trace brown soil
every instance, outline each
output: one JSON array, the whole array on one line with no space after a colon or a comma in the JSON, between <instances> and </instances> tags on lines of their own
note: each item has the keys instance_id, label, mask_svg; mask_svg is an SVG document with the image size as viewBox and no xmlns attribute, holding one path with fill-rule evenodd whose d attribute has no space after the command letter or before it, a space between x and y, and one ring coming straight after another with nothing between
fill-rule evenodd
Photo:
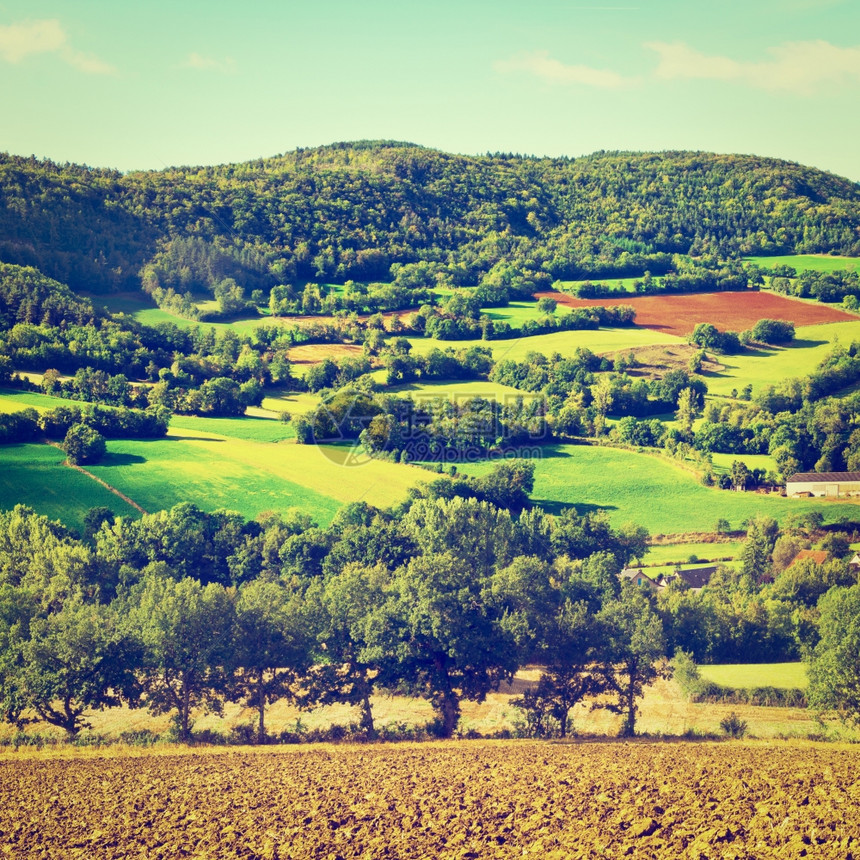
<instances>
[{"instance_id":1,"label":"brown soil","mask_svg":"<svg viewBox=\"0 0 860 860\"><path fill-rule=\"evenodd\" d=\"M610 297L595 299L580 299L553 291L537 293L536 298L549 297L566 306L571 307L630 305L636 310L636 325L681 337L687 337L698 323L709 322L721 330L742 331L748 329L759 319L777 319L792 322L797 326L857 320L856 316L829 306L798 300L767 292L752 291L640 296Z\"/></svg>"},{"instance_id":2,"label":"brown soil","mask_svg":"<svg viewBox=\"0 0 860 860\"><path fill-rule=\"evenodd\" d=\"M527 856L561 860L598 857L675 858L857 858L860 827L858 823L857 750L819 746L666 743L576 742L564 744L477 742L338 747L328 746L249 753L146 755L131 758L17 759L7 755L0 765L0 853L15 858L242 858L265 860L292 858L510 858Z\"/></svg>"}]
</instances>

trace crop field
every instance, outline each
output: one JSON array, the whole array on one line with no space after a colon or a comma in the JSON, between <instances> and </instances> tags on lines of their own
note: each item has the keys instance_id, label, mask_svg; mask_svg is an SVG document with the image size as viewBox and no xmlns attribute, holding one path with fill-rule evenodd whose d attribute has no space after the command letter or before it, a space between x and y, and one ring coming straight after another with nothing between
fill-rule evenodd
<instances>
[{"instance_id":1,"label":"crop field","mask_svg":"<svg viewBox=\"0 0 860 860\"><path fill-rule=\"evenodd\" d=\"M0 510L12 509L16 504L24 504L50 519L58 519L79 532L83 531L83 518L89 508L99 506L109 507L118 515L137 517L139 513L117 496L77 470L62 465L65 457L62 451L44 444L16 444L0 446Z\"/></svg>"},{"instance_id":2,"label":"crop field","mask_svg":"<svg viewBox=\"0 0 860 860\"><path fill-rule=\"evenodd\" d=\"M781 663L775 664L702 665L698 667L703 678L722 686L739 689L769 686L784 689L806 689L808 682L806 667L804 663Z\"/></svg>"},{"instance_id":3,"label":"crop field","mask_svg":"<svg viewBox=\"0 0 860 860\"><path fill-rule=\"evenodd\" d=\"M480 742L460 743L214 752L200 751L112 756L80 754L76 757L12 756L0 762L0 848L15 858L224 858L419 858L602 857L847 858L857 855L858 751L847 746L727 744Z\"/></svg>"},{"instance_id":4,"label":"crop field","mask_svg":"<svg viewBox=\"0 0 860 860\"><path fill-rule=\"evenodd\" d=\"M860 326L860 319L834 307L790 298L767 292L745 291L741 292L727 292L637 296L620 299L579 299L553 292L541 293L537 296L549 296L570 307L629 305L635 308L637 326L684 338L691 334L697 323L710 322L722 330L742 331L749 328L757 321L764 318L777 319L793 322L797 326L817 325L824 323L853 321Z\"/></svg>"},{"instance_id":5,"label":"crop field","mask_svg":"<svg viewBox=\"0 0 860 860\"><path fill-rule=\"evenodd\" d=\"M212 430L173 427L163 440L110 440L107 455L99 464L88 467L91 472L151 512L189 500L205 510L230 509L250 519L265 511L285 511L295 507L327 525L342 504L359 500L385 507L404 497L409 486L427 478L429 474L415 467L375 460L350 466L349 448L264 442L217 434Z\"/></svg>"},{"instance_id":6,"label":"crop field","mask_svg":"<svg viewBox=\"0 0 860 860\"><path fill-rule=\"evenodd\" d=\"M535 459L535 483L532 500L554 514L572 505L581 513L601 508L606 510L615 526L633 521L647 528L652 535L713 530L717 518L727 518L732 528L739 528L742 521L758 514L767 514L779 520L789 514L820 510L828 522L842 515L856 517L860 510L854 504L782 498L777 495L729 492L703 486L694 475L671 462L655 456L624 450L593 446L557 445L543 448L541 456ZM492 468L493 460L459 466L460 471L472 475L484 474Z\"/></svg>"},{"instance_id":7,"label":"crop field","mask_svg":"<svg viewBox=\"0 0 860 860\"><path fill-rule=\"evenodd\" d=\"M775 383L782 379L810 375L838 342L848 346L852 341L860 340L860 319L820 325L797 327L795 340L791 346L749 350L737 355L719 357L724 369L716 373L709 373L704 376L711 394L728 395L732 389L740 390L747 384L752 384L754 393L764 386Z\"/></svg>"},{"instance_id":8,"label":"crop field","mask_svg":"<svg viewBox=\"0 0 860 860\"><path fill-rule=\"evenodd\" d=\"M860 270L860 258L825 255L785 255L781 256L767 256L749 257L744 259L763 268L771 268L781 265L788 265L799 271L810 270L822 272L831 272L841 270Z\"/></svg>"}]
</instances>

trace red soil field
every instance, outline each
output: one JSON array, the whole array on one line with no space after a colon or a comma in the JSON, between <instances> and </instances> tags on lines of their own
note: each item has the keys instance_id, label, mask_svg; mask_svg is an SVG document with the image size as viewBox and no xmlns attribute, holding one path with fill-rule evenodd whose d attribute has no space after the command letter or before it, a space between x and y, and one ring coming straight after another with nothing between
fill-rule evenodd
<instances>
[{"instance_id":1,"label":"red soil field","mask_svg":"<svg viewBox=\"0 0 860 860\"><path fill-rule=\"evenodd\" d=\"M698 323L709 322L721 330L742 331L750 328L760 319L775 319L792 322L797 326L857 320L855 316L834 308L790 298L767 292L750 291L664 295L613 297L593 299L579 299L562 293L548 291L536 294L537 298L548 297L567 307L630 305L636 309L636 325L681 337L687 337Z\"/></svg>"}]
</instances>

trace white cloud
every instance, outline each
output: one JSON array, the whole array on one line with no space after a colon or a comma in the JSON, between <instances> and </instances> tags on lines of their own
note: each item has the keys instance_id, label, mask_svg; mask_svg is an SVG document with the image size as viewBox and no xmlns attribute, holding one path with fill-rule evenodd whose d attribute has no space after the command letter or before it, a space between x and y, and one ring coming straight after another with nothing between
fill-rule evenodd
<instances>
[{"instance_id":1,"label":"white cloud","mask_svg":"<svg viewBox=\"0 0 860 860\"><path fill-rule=\"evenodd\" d=\"M567 65L553 58L544 50L519 55L510 59L494 63L494 69L499 72L525 72L551 83L570 85L580 85L603 88L619 88L629 84L631 80L611 70L599 69L583 65Z\"/></svg>"},{"instance_id":2,"label":"white cloud","mask_svg":"<svg viewBox=\"0 0 860 860\"><path fill-rule=\"evenodd\" d=\"M658 42L646 43L646 47L657 52L659 59L654 75L662 79L703 79L731 81L765 90L778 91L782 90L809 96L823 87L860 81L860 47L841 48L822 40L801 42L790 42L767 49L765 58L755 61L740 61L724 56L708 56L681 42L671 43Z\"/></svg>"},{"instance_id":3,"label":"white cloud","mask_svg":"<svg viewBox=\"0 0 860 860\"><path fill-rule=\"evenodd\" d=\"M219 60L205 56L193 51L181 65L184 68L188 68L198 70L214 70L231 73L235 71L235 62L232 58L228 57L223 60Z\"/></svg>"},{"instance_id":4,"label":"white cloud","mask_svg":"<svg viewBox=\"0 0 860 860\"><path fill-rule=\"evenodd\" d=\"M111 74L115 72L114 67L92 55L86 54L76 50L69 45L67 36L58 19L43 19L45 20L26 21L0 27L0 57L10 63L18 63L29 56L39 54L54 54L71 66L90 74Z\"/></svg>"}]
</instances>

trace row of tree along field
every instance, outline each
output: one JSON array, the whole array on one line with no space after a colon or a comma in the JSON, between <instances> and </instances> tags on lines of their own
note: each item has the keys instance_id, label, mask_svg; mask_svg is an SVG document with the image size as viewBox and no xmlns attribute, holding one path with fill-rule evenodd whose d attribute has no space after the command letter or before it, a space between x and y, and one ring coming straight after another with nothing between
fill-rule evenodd
<instances>
[{"instance_id":1,"label":"row of tree along field","mask_svg":"<svg viewBox=\"0 0 860 860\"><path fill-rule=\"evenodd\" d=\"M430 700L437 715L435 731L447 738L456 730L461 700L481 700L526 663L545 666L541 681L521 702L535 733L566 733L570 708L586 699L621 714L624 734L633 734L642 688L668 671L667 658L680 648L701 662L812 660L810 702L851 715L851 700L844 691L856 664L853 639L839 640L831 616L860 589L844 558L849 542L837 533L827 538L831 561L786 565L814 534L820 521L808 520L781 534L771 519L751 521L738 569L721 568L704 590L691 592L679 581L657 594L620 581L621 567L645 553L647 533L633 526L612 530L602 514L577 515L572 509L555 518L527 505L532 473L521 464L503 464L481 479L437 480L394 509L378 510L361 503L346 506L325 530L299 514L249 522L232 513L207 514L188 504L135 520L114 517L107 509L92 509L82 537L21 507L0 515L0 705L4 719L20 727L43 720L76 735L90 711L122 703L173 713L182 739L191 737L191 709L236 700L258 710L257 740L264 740L267 705L283 697L302 707L342 701L357 706L361 733L374 735L371 695L380 690L407 692Z\"/></svg>"}]
</instances>

